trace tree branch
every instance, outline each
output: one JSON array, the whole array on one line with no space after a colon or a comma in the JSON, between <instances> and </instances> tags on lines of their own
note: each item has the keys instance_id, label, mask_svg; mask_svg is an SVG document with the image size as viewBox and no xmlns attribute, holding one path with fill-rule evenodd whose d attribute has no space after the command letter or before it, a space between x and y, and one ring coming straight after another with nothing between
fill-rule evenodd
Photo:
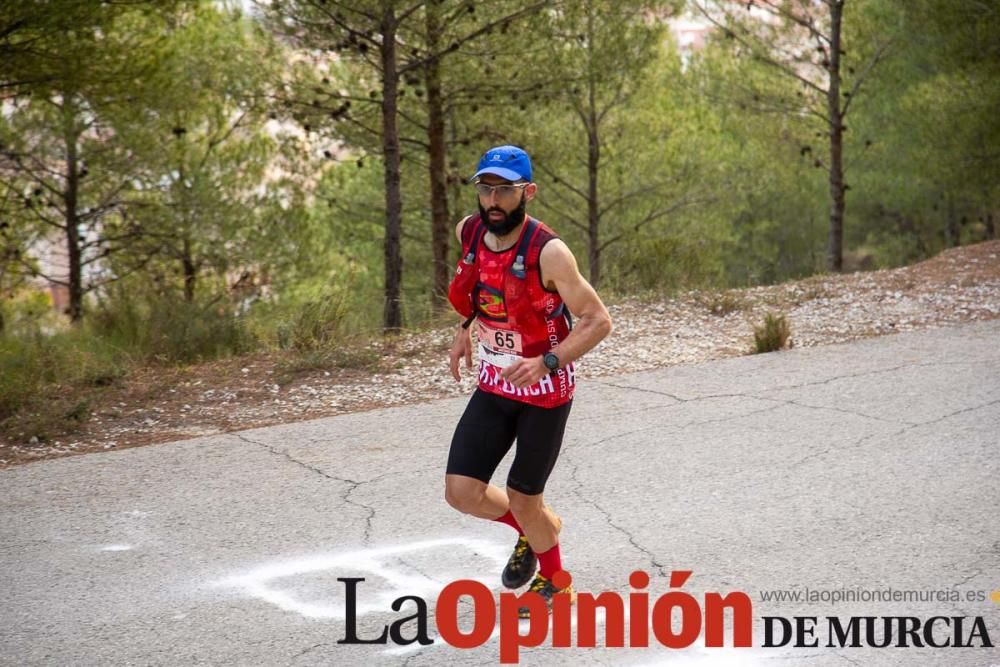
<instances>
[{"instance_id":1,"label":"tree branch","mask_svg":"<svg viewBox=\"0 0 1000 667\"><path fill-rule=\"evenodd\" d=\"M587 201L589 197L588 195L571 184L566 180L561 178L551 170L543 163L538 163L534 166L549 175L555 182L565 186L568 189L582 198Z\"/></svg>"},{"instance_id":2,"label":"tree branch","mask_svg":"<svg viewBox=\"0 0 1000 667\"><path fill-rule=\"evenodd\" d=\"M601 218L607 213L617 206L632 198L654 191L666 185L666 182L656 182L625 194L614 199L598 211L598 217Z\"/></svg>"},{"instance_id":3,"label":"tree branch","mask_svg":"<svg viewBox=\"0 0 1000 667\"><path fill-rule=\"evenodd\" d=\"M23 257L19 257L18 262L24 269L24 271L33 277L41 277L49 283L69 288L70 284L66 281L56 278L41 271L33 264Z\"/></svg>"},{"instance_id":4,"label":"tree branch","mask_svg":"<svg viewBox=\"0 0 1000 667\"><path fill-rule=\"evenodd\" d=\"M402 75L412 70L421 68L441 58L449 53L454 52L464 44L486 34L499 25L511 22L527 14L532 13L549 4L552 0L543 0L514 13L488 23L468 34L455 40L445 49L421 59L413 61L400 68L397 74Z\"/></svg>"},{"instance_id":5,"label":"tree branch","mask_svg":"<svg viewBox=\"0 0 1000 667\"><path fill-rule=\"evenodd\" d=\"M601 252L610 245L620 240L630 233L636 232L647 224L681 209L691 205L716 201L718 197L709 197L707 198L682 200L669 207L652 212L640 221L630 227L631 232L622 232L607 240L599 246L598 251Z\"/></svg>"},{"instance_id":6,"label":"tree branch","mask_svg":"<svg viewBox=\"0 0 1000 667\"><path fill-rule=\"evenodd\" d=\"M16 153L10 157L15 163L17 168L27 173L31 180L57 196L62 197L64 192L54 185L51 185L42 174L46 174L56 179L61 179L65 175L54 169L50 168L43 162L30 154L24 154ZM25 162L25 157L38 165L34 167L28 166ZM36 169L41 172L36 174Z\"/></svg>"},{"instance_id":7,"label":"tree branch","mask_svg":"<svg viewBox=\"0 0 1000 667\"><path fill-rule=\"evenodd\" d=\"M883 43L877 50L862 72L858 76L851 89L840 113L841 118L845 118L852 103L858 93L863 82L882 58L891 45L892 41L891 39Z\"/></svg>"},{"instance_id":8,"label":"tree branch","mask_svg":"<svg viewBox=\"0 0 1000 667\"><path fill-rule=\"evenodd\" d=\"M330 22L343 31L359 40L362 40L376 47L380 46L374 38L354 28L341 17L334 12L323 3L318 4L314 2L310 5L319 11L328 18ZM321 34L325 34L329 26L298 18L294 18L296 23L303 26L310 26L316 29ZM362 13L362 15L367 17L372 21L373 26L378 24L378 20Z\"/></svg>"},{"instance_id":9,"label":"tree branch","mask_svg":"<svg viewBox=\"0 0 1000 667\"><path fill-rule=\"evenodd\" d=\"M828 45L831 40L819 29L811 19L803 19L786 10L773 2L773 0L756 0L760 3L759 7L772 15L793 22L809 31L814 36L825 41Z\"/></svg>"},{"instance_id":10,"label":"tree branch","mask_svg":"<svg viewBox=\"0 0 1000 667\"><path fill-rule=\"evenodd\" d=\"M400 13L396 18L397 23L400 24L404 22L411 15L426 4L426 0L420 0L410 7Z\"/></svg>"},{"instance_id":11,"label":"tree branch","mask_svg":"<svg viewBox=\"0 0 1000 667\"><path fill-rule=\"evenodd\" d=\"M329 4L331 4L346 11L353 13L376 23L380 20L380 16L363 11L357 7L357 3L350 3L338 2L335 0ZM327 0L321 0L320 5L326 5ZM313 2L313 7L317 6L315 2Z\"/></svg>"},{"instance_id":12,"label":"tree branch","mask_svg":"<svg viewBox=\"0 0 1000 667\"><path fill-rule=\"evenodd\" d=\"M65 222L58 222L47 217L36 207L25 207L42 222L61 231L65 231L67 227Z\"/></svg>"},{"instance_id":13,"label":"tree branch","mask_svg":"<svg viewBox=\"0 0 1000 667\"><path fill-rule=\"evenodd\" d=\"M554 206L550 203L547 200L542 206L556 214L560 219L577 228L585 232L588 230L587 226L577 221L574 216Z\"/></svg>"},{"instance_id":14,"label":"tree branch","mask_svg":"<svg viewBox=\"0 0 1000 667\"><path fill-rule=\"evenodd\" d=\"M786 75L796 79L815 91L825 95L826 90L803 76L787 65L771 57L763 45L754 43L741 36L736 32L710 15L701 3L694 3L701 13L715 26L725 31L728 35L750 50L751 56L777 69Z\"/></svg>"},{"instance_id":15,"label":"tree branch","mask_svg":"<svg viewBox=\"0 0 1000 667\"><path fill-rule=\"evenodd\" d=\"M132 274L137 272L146 266L153 258L157 253L153 251L146 254L142 260L133 266L127 268L125 272L116 274L106 279L102 280L91 281L86 284L84 291L88 292L92 290L120 280Z\"/></svg>"}]
</instances>

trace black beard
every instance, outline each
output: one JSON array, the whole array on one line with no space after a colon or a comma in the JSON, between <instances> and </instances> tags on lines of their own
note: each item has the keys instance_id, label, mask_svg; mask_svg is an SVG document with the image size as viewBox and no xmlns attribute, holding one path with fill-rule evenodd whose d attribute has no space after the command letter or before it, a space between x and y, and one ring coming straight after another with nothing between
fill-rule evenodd
<instances>
[{"instance_id":1,"label":"black beard","mask_svg":"<svg viewBox=\"0 0 1000 667\"><path fill-rule=\"evenodd\" d=\"M512 231L525 220L526 202L526 197L522 194L521 200L518 206L511 212L507 213L499 207L493 207L486 209L479 203L478 205L481 218L488 231L499 237L503 237ZM505 218L500 222L491 222L488 213L491 211L497 211L505 214Z\"/></svg>"}]
</instances>

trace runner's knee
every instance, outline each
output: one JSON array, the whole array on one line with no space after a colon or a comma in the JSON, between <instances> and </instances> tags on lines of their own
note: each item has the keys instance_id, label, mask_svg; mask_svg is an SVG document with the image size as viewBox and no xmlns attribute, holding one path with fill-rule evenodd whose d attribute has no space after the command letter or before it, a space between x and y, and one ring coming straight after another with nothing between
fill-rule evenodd
<instances>
[{"instance_id":1,"label":"runner's knee","mask_svg":"<svg viewBox=\"0 0 1000 667\"><path fill-rule=\"evenodd\" d=\"M480 502L485 492L486 485L477 479L454 475L446 475L445 496L446 502L456 510L467 513Z\"/></svg>"},{"instance_id":2,"label":"runner's knee","mask_svg":"<svg viewBox=\"0 0 1000 667\"><path fill-rule=\"evenodd\" d=\"M508 488L507 493L509 500L511 511L520 523L522 518L529 518L543 510L543 500L541 494L533 495L525 494Z\"/></svg>"}]
</instances>

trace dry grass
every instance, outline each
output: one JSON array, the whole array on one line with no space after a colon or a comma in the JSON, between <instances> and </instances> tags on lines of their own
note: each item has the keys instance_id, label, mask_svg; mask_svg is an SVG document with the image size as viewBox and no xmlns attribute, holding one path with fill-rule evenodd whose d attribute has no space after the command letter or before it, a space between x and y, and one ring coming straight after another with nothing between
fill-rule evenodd
<instances>
[{"instance_id":1,"label":"dry grass","mask_svg":"<svg viewBox=\"0 0 1000 667\"><path fill-rule=\"evenodd\" d=\"M791 338L791 328L785 316L768 313L765 317L763 324L754 327L754 346L753 353L766 353L781 350L788 346Z\"/></svg>"}]
</instances>

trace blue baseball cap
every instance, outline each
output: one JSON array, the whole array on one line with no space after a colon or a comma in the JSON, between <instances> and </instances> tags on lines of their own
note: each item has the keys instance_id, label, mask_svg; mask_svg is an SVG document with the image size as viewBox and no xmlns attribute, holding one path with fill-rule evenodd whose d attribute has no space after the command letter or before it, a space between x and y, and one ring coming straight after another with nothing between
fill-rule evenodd
<instances>
[{"instance_id":1,"label":"blue baseball cap","mask_svg":"<svg viewBox=\"0 0 1000 667\"><path fill-rule=\"evenodd\" d=\"M510 181L517 181L522 179L531 182L532 178L532 168L530 159L527 153L520 148L510 145L504 145L488 149L479 161L478 170L470 180L474 180L484 174L493 174Z\"/></svg>"}]
</instances>

